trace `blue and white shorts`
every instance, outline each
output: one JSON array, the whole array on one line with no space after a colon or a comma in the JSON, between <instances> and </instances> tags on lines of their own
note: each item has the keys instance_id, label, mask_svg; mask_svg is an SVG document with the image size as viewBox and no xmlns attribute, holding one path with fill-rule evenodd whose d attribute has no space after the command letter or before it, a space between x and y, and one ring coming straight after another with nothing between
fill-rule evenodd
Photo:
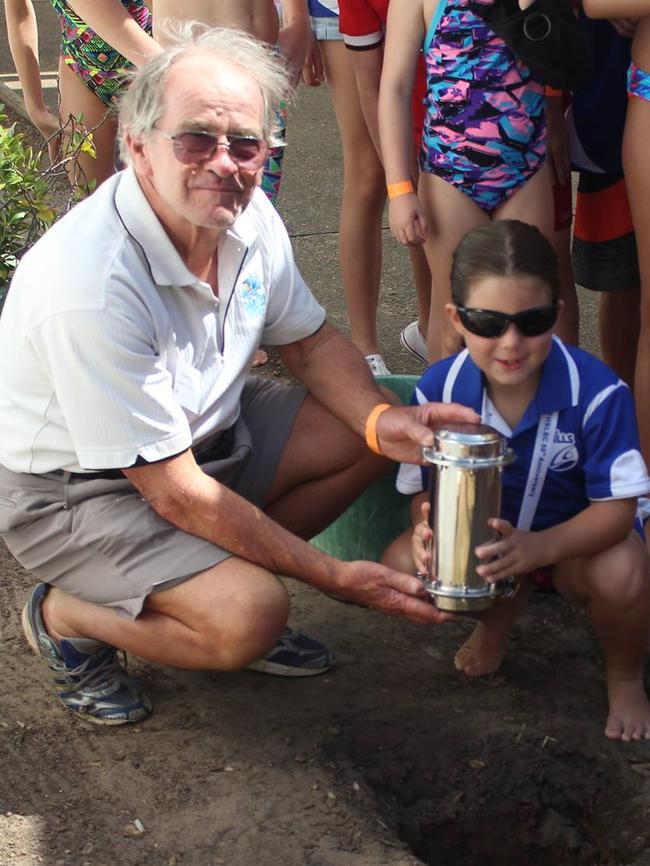
<instances>
[{"instance_id":1,"label":"blue and white shorts","mask_svg":"<svg viewBox=\"0 0 650 866\"><path fill-rule=\"evenodd\" d=\"M342 40L342 36L339 30L339 11L338 0L308 0L308 7L310 15L312 31L316 39L320 41L333 40Z\"/></svg>"}]
</instances>

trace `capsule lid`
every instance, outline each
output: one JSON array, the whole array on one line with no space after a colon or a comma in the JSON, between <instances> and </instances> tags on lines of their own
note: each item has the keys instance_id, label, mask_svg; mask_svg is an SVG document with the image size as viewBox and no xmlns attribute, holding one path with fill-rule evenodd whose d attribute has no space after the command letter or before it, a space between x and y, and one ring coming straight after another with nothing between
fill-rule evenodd
<instances>
[{"instance_id":1,"label":"capsule lid","mask_svg":"<svg viewBox=\"0 0 650 866\"><path fill-rule=\"evenodd\" d=\"M496 466L511 462L514 458L514 454L507 446L507 440L500 432L488 425L461 423L447 425L434 433L434 448L423 448L423 457L426 462L438 464L443 463Z\"/></svg>"}]
</instances>

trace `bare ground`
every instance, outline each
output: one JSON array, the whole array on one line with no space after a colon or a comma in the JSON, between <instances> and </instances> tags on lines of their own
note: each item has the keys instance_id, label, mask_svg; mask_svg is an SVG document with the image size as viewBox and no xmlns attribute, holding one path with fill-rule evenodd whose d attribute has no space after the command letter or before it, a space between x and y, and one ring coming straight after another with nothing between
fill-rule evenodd
<instances>
[{"instance_id":1,"label":"bare ground","mask_svg":"<svg viewBox=\"0 0 650 866\"><path fill-rule=\"evenodd\" d=\"M482 680L468 680L453 670L452 655L471 627L468 621L428 630L334 602L293 581L286 581L292 595L292 623L327 641L338 655L337 669L313 680L286 681L248 672L217 674L176 671L129 658L130 668L140 675L156 707L153 716L140 726L102 730L70 718L52 698L44 665L29 651L20 631L20 610L33 581L2 548L0 592L0 866L254 866L414 866L418 864L490 866L605 866L650 864L650 743L619 745L603 737L606 704L600 651L582 612L551 596L536 596L524 621L515 630L502 671ZM326 228L310 233L309 210L315 187L288 179L287 201L293 195L295 243L304 272L314 272L335 249L335 235ZM394 250L389 250L381 325L394 371L407 372L408 362L397 348L395 335L411 318L398 284L404 273ZM322 294L340 320L345 313L324 284ZM318 113L308 97L304 117L316 126Z\"/></svg>"}]
</instances>

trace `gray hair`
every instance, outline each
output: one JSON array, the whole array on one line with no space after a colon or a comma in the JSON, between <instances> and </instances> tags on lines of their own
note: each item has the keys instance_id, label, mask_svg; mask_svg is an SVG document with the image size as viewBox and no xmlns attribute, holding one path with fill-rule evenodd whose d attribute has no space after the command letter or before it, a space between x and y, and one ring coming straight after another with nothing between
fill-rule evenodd
<instances>
[{"instance_id":1,"label":"gray hair","mask_svg":"<svg viewBox=\"0 0 650 866\"><path fill-rule=\"evenodd\" d=\"M211 54L243 69L257 83L263 101L262 135L270 145L276 144L275 135L278 130L277 112L282 103L288 102L293 94L289 75L271 46L262 43L243 31L230 28L210 28L196 21L181 22L166 20L162 25L166 49L134 72L119 106L119 146L121 159L126 164L130 164L130 156L126 142L127 131L137 139L149 139L157 122L165 111L165 89L168 71L172 66L189 56L200 54Z\"/></svg>"}]
</instances>

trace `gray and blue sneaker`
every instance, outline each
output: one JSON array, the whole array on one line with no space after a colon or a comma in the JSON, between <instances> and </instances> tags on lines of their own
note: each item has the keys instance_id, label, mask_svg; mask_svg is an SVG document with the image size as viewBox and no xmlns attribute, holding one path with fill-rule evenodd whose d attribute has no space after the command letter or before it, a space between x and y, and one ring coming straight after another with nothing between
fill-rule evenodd
<instances>
[{"instance_id":1,"label":"gray and blue sneaker","mask_svg":"<svg viewBox=\"0 0 650 866\"><path fill-rule=\"evenodd\" d=\"M103 725L115 725L140 721L149 715L152 708L150 702L137 683L126 671L119 661L117 650L109 645L85 639L63 639L59 646L47 633L42 616L42 603L50 587L40 582L34 589L22 612L22 626L31 648L46 661L51 671L58 698L67 709L90 722Z\"/></svg>"},{"instance_id":2,"label":"gray and blue sneaker","mask_svg":"<svg viewBox=\"0 0 650 866\"><path fill-rule=\"evenodd\" d=\"M247 666L248 669L273 675L288 677L303 677L319 675L331 669L335 663L335 655L322 643L309 637L301 632L286 627L276 645L267 656Z\"/></svg>"}]
</instances>

